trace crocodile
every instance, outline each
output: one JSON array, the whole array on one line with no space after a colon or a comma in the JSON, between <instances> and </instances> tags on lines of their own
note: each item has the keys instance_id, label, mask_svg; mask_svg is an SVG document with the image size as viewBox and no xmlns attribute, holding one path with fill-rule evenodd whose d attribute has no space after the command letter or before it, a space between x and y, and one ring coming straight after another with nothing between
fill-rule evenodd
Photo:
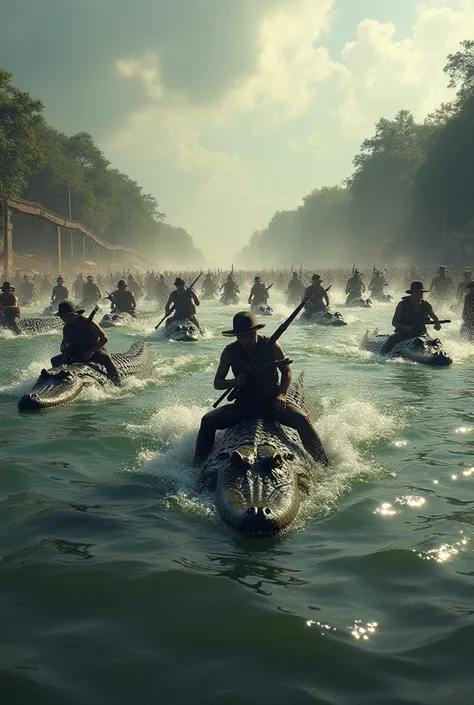
<instances>
[{"instance_id":1,"label":"crocodile","mask_svg":"<svg viewBox=\"0 0 474 705\"><path fill-rule=\"evenodd\" d=\"M393 358L399 357L430 366L443 367L448 366L452 364L452 359L446 352L440 340L431 338L427 335L421 335L403 340L396 344L387 356ZM373 333L366 332L361 345L362 348L376 354L380 354L384 343L386 342L389 336L388 334L379 334L376 329Z\"/></svg>"},{"instance_id":2,"label":"crocodile","mask_svg":"<svg viewBox=\"0 0 474 705\"><path fill-rule=\"evenodd\" d=\"M119 327L131 325L135 322L142 323L151 323L155 322L159 314L152 311L139 311L132 314L125 312L113 312L105 314L100 321L101 328Z\"/></svg>"},{"instance_id":3,"label":"crocodile","mask_svg":"<svg viewBox=\"0 0 474 705\"><path fill-rule=\"evenodd\" d=\"M195 324L189 319L178 319L170 322L165 328L165 335L168 339L179 342L193 342L197 341L203 336Z\"/></svg>"},{"instance_id":4,"label":"crocodile","mask_svg":"<svg viewBox=\"0 0 474 705\"><path fill-rule=\"evenodd\" d=\"M60 329L64 325L60 318L56 317L47 318L33 317L31 318L21 318L19 321L20 329L20 333L13 332L20 335L21 333L29 335L41 334ZM4 321L0 321L0 328L12 330Z\"/></svg>"},{"instance_id":5,"label":"crocodile","mask_svg":"<svg viewBox=\"0 0 474 705\"><path fill-rule=\"evenodd\" d=\"M21 397L18 403L19 411L34 411L66 404L74 400L84 388L93 385L101 387L114 387L113 383L102 366L92 362L75 362L70 364L61 365L60 367L42 370L38 379L30 392ZM143 341L136 341L127 352L119 353L113 353L111 356L122 378L134 376L143 379L149 378L152 373L152 364L149 352L149 344Z\"/></svg>"},{"instance_id":6,"label":"crocodile","mask_svg":"<svg viewBox=\"0 0 474 705\"><path fill-rule=\"evenodd\" d=\"M200 470L199 488L212 491L217 509L222 519L241 534L252 537L276 536L289 527L298 515L304 499L308 497L320 467L304 448L297 432L276 422L255 418L250 418L227 430L218 433L213 449ZM302 375L288 391L288 400L296 404L307 413Z\"/></svg>"}]
</instances>

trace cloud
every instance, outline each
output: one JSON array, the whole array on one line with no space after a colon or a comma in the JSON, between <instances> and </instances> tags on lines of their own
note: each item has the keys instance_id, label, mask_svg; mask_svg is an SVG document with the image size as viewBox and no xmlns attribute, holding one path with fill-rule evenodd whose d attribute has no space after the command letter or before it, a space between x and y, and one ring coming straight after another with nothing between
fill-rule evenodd
<instances>
[{"instance_id":1,"label":"cloud","mask_svg":"<svg viewBox=\"0 0 474 705\"><path fill-rule=\"evenodd\" d=\"M381 23L367 18L358 24L356 39L346 43L342 51L342 57L350 73L350 81L346 95L336 113L347 131L365 136L367 130L381 116L392 117L399 109L406 108L412 110L418 119L422 119L442 102L450 99L453 95L447 88L447 79L443 72L447 54L457 50L461 41L474 33L474 6L469 2L446 1L441 5L436 2L424 3L413 25L411 34L403 39L397 39L397 29L393 23Z\"/></svg>"},{"instance_id":2,"label":"cloud","mask_svg":"<svg viewBox=\"0 0 474 705\"><path fill-rule=\"evenodd\" d=\"M195 169L233 171L239 168L238 157L206 148L202 142L203 133L219 127L235 119L240 114L256 114L260 122L272 123L293 118L307 111L315 97L316 88L332 77L343 80L347 71L331 59L327 50L314 44L328 28L332 0L280 0L273 3L273 9L268 9L260 22L256 43L258 50L252 71L230 83L225 93L215 101L195 102L187 93L168 86L163 76L163 66L158 54L149 53L141 56L123 57L116 62L117 73L125 79L138 80L146 92L149 103L128 117L111 141L111 147L126 146L140 149L139 144L153 145L156 151L171 158L174 152L173 167L185 171Z\"/></svg>"}]
</instances>

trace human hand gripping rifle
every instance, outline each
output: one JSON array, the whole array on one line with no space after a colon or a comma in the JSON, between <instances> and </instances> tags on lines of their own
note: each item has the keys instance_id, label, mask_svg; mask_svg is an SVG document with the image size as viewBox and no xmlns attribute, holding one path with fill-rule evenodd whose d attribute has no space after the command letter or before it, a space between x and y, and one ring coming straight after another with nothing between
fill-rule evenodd
<instances>
[{"instance_id":1,"label":"human hand gripping rifle","mask_svg":"<svg viewBox=\"0 0 474 705\"><path fill-rule=\"evenodd\" d=\"M163 322L167 317L173 313L174 309L175 308L172 308L169 314L165 314L163 317L155 327L155 330L158 329ZM192 283L189 287L186 288L186 291L191 291L193 287L197 282L199 280L203 273L203 271L200 272L200 273Z\"/></svg>"},{"instance_id":2,"label":"human hand gripping rifle","mask_svg":"<svg viewBox=\"0 0 474 705\"><path fill-rule=\"evenodd\" d=\"M242 374L251 374L257 370L259 362L267 352L281 336L286 330L303 308L307 300L305 297L292 313L278 328L254 357L242 371ZM235 386L224 391L224 393L213 403L213 408L217 408L221 402L231 394L235 390ZM270 363L271 366L289 365L291 361L287 358L284 360L275 361L275 363Z\"/></svg>"},{"instance_id":3,"label":"human hand gripping rifle","mask_svg":"<svg viewBox=\"0 0 474 705\"><path fill-rule=\"evenodd\" d=\"M99 308L97 304L93 309L84 323L71 341L67 345L67 347L63 357L63 364L69 364L72 358L73 349L75 344L81 336L87 329L89 325L92 321Z\"/></svg>"}]
</instances>

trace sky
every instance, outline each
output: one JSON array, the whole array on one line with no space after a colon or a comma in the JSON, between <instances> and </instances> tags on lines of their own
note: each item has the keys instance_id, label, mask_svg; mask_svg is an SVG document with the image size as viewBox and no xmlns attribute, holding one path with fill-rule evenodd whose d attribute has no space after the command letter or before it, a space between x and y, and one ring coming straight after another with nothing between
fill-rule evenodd
<instances>
[{"instance_id":1,"label":"sky","mask_svg":"<svg viewBox=\"0 0 474 705\"><path fill-rule=\"evenodd\" d=\"M89 132L112 163L156 197L168 223L186 228L212 265L227 265L256 230L264 228L276 211L295 208L315 188L337 184L350 174L352 159L380 117L392 118L399 109L410 109L419 120L451 96L443 70L447 54L457 50L461 40L474 37L474 0L233 0L14 0L0 0L0 67L13 72L15 85L43 100L47 122L65 133Z\"/></svg>"}]
</instances>

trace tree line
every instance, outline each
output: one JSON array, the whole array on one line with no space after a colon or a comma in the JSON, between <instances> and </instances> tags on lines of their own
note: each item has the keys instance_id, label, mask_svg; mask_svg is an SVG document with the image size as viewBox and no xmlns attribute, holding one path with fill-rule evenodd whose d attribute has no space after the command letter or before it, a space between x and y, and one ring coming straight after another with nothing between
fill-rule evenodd
<instances>
[{"instance_id":1,"label":"tree line","mask_svg":"<svg viewBox=\"0 0 474 705\"><path fill-rule=\"evenodd\" d=\"M336 262L346 265L350 262L370 263L374 260L404 263L423 260L430 264L443 260L460 263L470 258L474 261L474 192L474 40L464 40L458 52L448 55L444 71L449 79L449 87L458 91L451 102L443 105L419 124L409 110L402 110L392 119L381 118L376 124L373 136L364 140L353 161L354 171L340 186L324 187L313 190L296 210L276 212L264 230L254 232L249 244L239 255L239 264L283 266L306 263L310 266L331 266Z\"/></svg>"},{"instance_id":2,"label":"tree line","mask_svg":"<svg viewBox=\"0 0 474 705\"><path fill-rule=\"evenodd\" d=\"M146 254L147 259L167 265L179 262L180 266L191 266L203 260L203 254L194 247L192 238L186 230L168 225L155 197L145 192L139 184L112 166L90 135L84 132L69 136L52 128L43 118L43 103L15 87L10 72L0 69L0 197L20 198L41 203L45 208L84 224L87 228L111 244L128 246Z\"/></svg>"}]
</instances>

